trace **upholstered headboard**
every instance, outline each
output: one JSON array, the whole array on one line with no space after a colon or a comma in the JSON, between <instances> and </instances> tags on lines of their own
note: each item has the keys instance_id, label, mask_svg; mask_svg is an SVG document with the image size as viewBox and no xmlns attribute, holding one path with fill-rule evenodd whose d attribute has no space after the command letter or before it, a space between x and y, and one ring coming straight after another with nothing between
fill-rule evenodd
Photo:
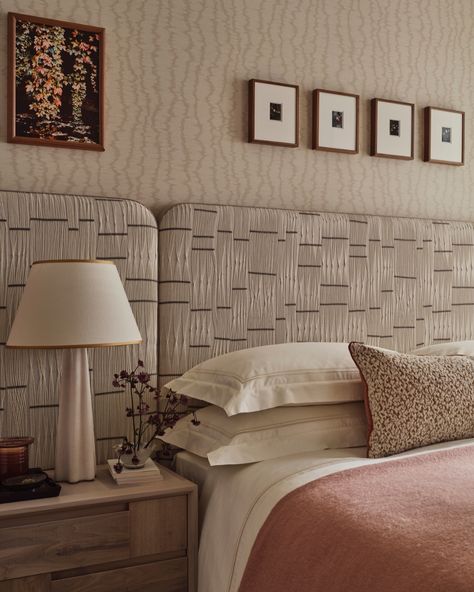
<instances>
[{"instance_id":1,"label":"upholstered headboard","mask_svg":"<svg viewBox=\"0 0 474 592\"><path fill-rule=\"evenodd\" d=\"M155 219L147 209L136 202L125 200L61 195L39 194L0 191L0 435L31 435L35 437L30 465L52 467L54 462L54 438L57 415L57 380L60 367L60 352L7 350L5 343L32 261L45 259L94 258L113 260L118 268L143 338L142 345L90 350L91 380L94 403L98 459L100 463L110 455L112 444L125 433L128 422L125 418L125 394L116 391L111 384L113 373L120 369L129 367L141 356L151 374L157 372L157 231Z\"/></svg>"},{"instance_id":2,"label":"upholstered headboard","mask_svg":"<svg viewBox=\"0 0 474 592\"><path fill-rule=\"evenodd\" d=\"M160 282L159 286L160 328L159 373L161 385L207 358L237 349L273 343L297 341L339 341L358 340L404 351L432 342L474 338L474 225L469 223L240 207L184 204L171 208L160 221Z\"/></svg>"}]
</instances>

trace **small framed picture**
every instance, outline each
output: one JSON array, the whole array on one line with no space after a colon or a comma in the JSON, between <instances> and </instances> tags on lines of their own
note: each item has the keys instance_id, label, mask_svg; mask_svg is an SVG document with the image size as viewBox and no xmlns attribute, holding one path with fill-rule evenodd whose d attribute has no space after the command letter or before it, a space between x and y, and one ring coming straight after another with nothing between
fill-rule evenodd
<instances>
[{"instance_id":1,"label":"small framed picture","mask_svg":"<svg viewBox=\"0 0 474 592\"><path fill-rule=\"evenodd\" d=\"M8 13L8 116L7 139L13 143L104 151L104 40L105 33L104 28L15 13Z\"/></svg>"},{"instance_id":2,"label":"small framed picture","mask_svg":"<svg viewBox=\"0 0 474 592\"><path fill-rule=\"evenodd\" d=\"M249 81L249 142L263 144L291 147L297 147L299 142L299 86L253 79Z\"/></svg>"},{"instance_id":3,"label":"small framed picture","mask_svg":"<svg viewBox=\"0 0 474 592\"><path fill-rule=\"evenodd\" d=\"M313 90L313 149L354 154L358 153L359 147L359 95L317 89Z\"/></svg>"},{"instance_id":4,"label":"small framed picture","mask_svg":"<svg viewBox=\"0 0 474 592\"><path fill-rule=\"evenodd\" d=\"M371 102L371 147L370 154L374 156L399 159L410 160L414 159L414 126L415 108L414 104L390 100L374 98Z\"/></svg>"},{"instance_id":5,"label":"small framed picture","mask_svg":"<svg viewBox=\"0 0 474 592\"><path fill-rule=\"evenodd\" d=\"M465 140L465 113L461 111L431 107L424 108L424 161L433 163L448 164L458 166L464 165Z\"/></svg>"}]
</instances>

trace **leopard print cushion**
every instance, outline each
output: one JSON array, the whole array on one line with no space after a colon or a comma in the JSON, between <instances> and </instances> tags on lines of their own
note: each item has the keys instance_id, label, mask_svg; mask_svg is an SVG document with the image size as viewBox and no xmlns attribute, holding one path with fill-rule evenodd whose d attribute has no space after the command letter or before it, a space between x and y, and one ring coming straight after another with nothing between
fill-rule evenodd
<instances>
[{"instance_id":1,"label":"leopard print cushion","mask_svg":"<svg viewBox=\"0 0 474 592\"><path fill-rule=\"evenodd\" d=\"M365 384L365 398L369 432L368 439L368 457L375 458L387 456L411 449L439 442L474 437L474 363L470 358L459 356L421 356L404 354L352 342L348 348Z\"/></svg>"}]
</instances>

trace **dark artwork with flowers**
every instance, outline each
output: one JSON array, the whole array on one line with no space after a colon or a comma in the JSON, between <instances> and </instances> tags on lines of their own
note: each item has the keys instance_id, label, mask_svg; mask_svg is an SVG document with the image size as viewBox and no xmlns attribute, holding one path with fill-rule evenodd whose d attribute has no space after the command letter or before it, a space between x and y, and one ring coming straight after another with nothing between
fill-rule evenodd
<instances>
[{"instance_id":1,"label":"dark artwork with flowers","mask_svg":"<svg viewBox=\"0 0 474 592\"><path fill-rule=\"evenodd\" d=\"M151 375L145 371L143 361L138 359L137 366L131 371L123 370L115 374L112 383L114 387L127 393L129 401L125 411L132 424L132 437L123 436L123 440L117 449L120 468L120 458L126 454L132 456L131 462L138 465L144 452L151 447L156 437L164 434L167 428L172 428L180 418L188 413L186 409L188 402L186 397L169 390L162 394L159 389L151 385ZM151 396L154 402L152 406L145 400ZM198 422L195 417L192 422Z\"/></svg>"},{"instance_id":2,"label":"dark artwork with flowers","mask_svg":"<svg viewBox=\"0 0 474 592\"><path fill-rule=\"evenodd\" d=\"M18 14L9 13L9 123L8 138L10 142L98 150L103 150L103 76L104 30L100 28Z\"/></svg>"}]
</instances>

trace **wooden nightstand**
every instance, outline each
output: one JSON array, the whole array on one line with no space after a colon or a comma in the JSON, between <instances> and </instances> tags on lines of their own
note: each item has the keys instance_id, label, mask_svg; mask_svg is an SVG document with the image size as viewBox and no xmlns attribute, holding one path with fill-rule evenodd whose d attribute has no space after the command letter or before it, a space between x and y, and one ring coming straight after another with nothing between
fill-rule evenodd
<instances>
[{"instance_id":1,"label":"wooden nightstand","mask_svg":"<svg viewBox=\"0 0 474 592\"><path fill-rule=\"evenodd\" d=\"M105 467L98 467L97 480L73 485L64 484L60 497L0 505L0 592L195 592L197 571L197 488L195 484L160 466L164 479L152 484L133 486L116 486Z\"/></svg>"}]
</instances>

